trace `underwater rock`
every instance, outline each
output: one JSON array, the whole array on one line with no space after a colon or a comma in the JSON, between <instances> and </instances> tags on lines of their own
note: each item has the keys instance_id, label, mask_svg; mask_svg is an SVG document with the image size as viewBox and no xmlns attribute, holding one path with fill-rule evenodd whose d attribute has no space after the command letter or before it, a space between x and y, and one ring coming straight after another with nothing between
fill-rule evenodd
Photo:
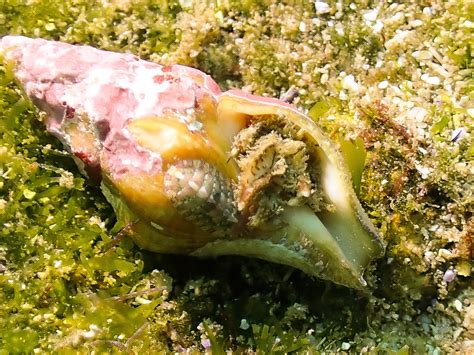
<instances>
[{"instance_id":1,"label":"underwater rock","mask_svg":"<svg viewBox=\"0 0 474 355\"><path fill-rule=\"evenodd\" d=\"M222 93L212 78L198 70L180 65L164 66L142 60L133 55L108 52L89 47L17 36L5 36L0 42L5 58L14 62L16 76L35 105L46 114L45 124L49 132L58 137L74 158L81 171L93 181L98 182L121 222L130 225L131 236L140 247L156 252L186 254L202 257L225 255L240 255L259 258L296 267L309 274L353 288L365 287L363 273L368 264L383 253L383 245L354 193L348 171L336 147L313 121L290 104L278 100L250 95L236 89Z\"/></svg>"}]
</instances>

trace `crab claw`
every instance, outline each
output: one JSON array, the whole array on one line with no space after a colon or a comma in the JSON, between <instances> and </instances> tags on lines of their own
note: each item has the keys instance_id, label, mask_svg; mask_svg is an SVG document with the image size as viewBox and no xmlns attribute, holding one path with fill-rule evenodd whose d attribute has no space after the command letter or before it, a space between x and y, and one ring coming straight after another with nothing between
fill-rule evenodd
<instances>
[{"instance_id":1,"label":"crab claw","mask_svg":"<svg viewBox=\"0 0 474 355\"><path fill-rule=\"evenodd\" d=\"M47 115L46 128L60 139L75 159L82 172L95 181L100 181L104 193L122 223L132 222L132 237L140 247L157 252L187 254L203 257L234 254L259 258L296 267L309 274L354 288L362 288L365 284L363 273L368 264L383 253L383 245L354 193L346 166L336 147L313 121L291 105L279 100L249 95L237 89L222 93L213 79L198 70L178 65L167 67L141 60L133 55L108 52L89 47L29 38L8 36L1 39L0 44L6 59L14 62L16 76L33 102Z\"/></svg>"}]
</instances>

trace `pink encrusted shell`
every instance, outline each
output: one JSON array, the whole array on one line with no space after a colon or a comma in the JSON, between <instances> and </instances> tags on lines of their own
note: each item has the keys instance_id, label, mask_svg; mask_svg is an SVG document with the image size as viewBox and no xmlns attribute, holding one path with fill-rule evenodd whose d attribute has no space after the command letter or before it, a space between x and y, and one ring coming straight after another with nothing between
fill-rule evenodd
<instances>
[{"instance_id":1,"label":"pink encrusted shell","mask_svg":"<svg viewBox=\"0 0 474 355\"><path fill-rule=\"evenodd\" d=\"M182 112L184 118L186 110L194 110L196 102L205 94L217 98L221 92L216 82L209 76L198 70L180 65L164 66L144 61L133 55L103 51L87 46L74 46L65 43L15 36L7 36L1 39L0 46L5 52L5 58L16 63L16 76L23 84L27 94L39 108L47 114L46 126L49 131L60 139L78 159L83 171L96 177L100 175L100 165L98 153L99 149L89 149L83 146L75 146L63 127L80 115L86 115L92 130L94 145L102 145L114 152L121 152L131 147L124 147L127 137L122 137L122 130L127 120L154 115L161 115L166 111ZM132 150L129 152L135 156L137 166L152 166L144 161L153 157ZM113 141L123 141L116 145Z\"/></svg>"},{"instance_id":2,"label":"pink encrusted shell","mask_svg":"<svg viewBox=\"0 0 474 355\"><path fill-rule=\"evenodd\" d=\"M15 62L15 73L30 98L47 115L46 124L48 130L60 139L75 158L82 171L101 184L105 196L113 206L119 220L129 225L133 238L140 247L157 252L188 254L203 257L233 254L255 257L296 267L307 273L351 287L360 288L364 286L363 272L372 259L381 255L383 247L372 224L363 210L354 192L345 164L336 147L313 121L290 104L274 99L251 95L239 90L221 91L213 79L199 70L179 65L165 66L141 60L134 55L109 52L90 47L16 36L5 36L0 41L0 49L5 52L5 59ZM302 140L307 146L321 183L320 192L333 208L323 210L311 209L309 205L285 206L280 214L260 228L248 229L242 216L238 215L232 188L239 180L239 167L231 155L233 140L240 132L256 122L265 123L273 117L290 122L301 132Z\"/></svg>"}]
</instances>

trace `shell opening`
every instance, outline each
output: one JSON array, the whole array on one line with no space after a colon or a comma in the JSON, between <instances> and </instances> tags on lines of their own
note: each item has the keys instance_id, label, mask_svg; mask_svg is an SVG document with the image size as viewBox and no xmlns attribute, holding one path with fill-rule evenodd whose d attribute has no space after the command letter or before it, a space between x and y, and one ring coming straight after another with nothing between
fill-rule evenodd
<instances>
[{"instance_id":1,"label":"shell opening","mask_svg":"<svg viewBox=\"0 0 474 355\"><path fill-rule=\"evenodd\" d=\"M259 115L251 118L248 126L240 131L233 141L231 155L237 162L240 172L237 183L234 187L234 196L238 210L247 221L247 226L251 228L263 228L269 223L275 223L275 218L283 212L287 207L308 206L314 211L318 211L331 208L332 204L323 198L324 194L321 182L321 171L318 167L318 157L310 152L315 148L305 141L304 132L283 116L269 115Z\"/></svg>"}]
</instances>

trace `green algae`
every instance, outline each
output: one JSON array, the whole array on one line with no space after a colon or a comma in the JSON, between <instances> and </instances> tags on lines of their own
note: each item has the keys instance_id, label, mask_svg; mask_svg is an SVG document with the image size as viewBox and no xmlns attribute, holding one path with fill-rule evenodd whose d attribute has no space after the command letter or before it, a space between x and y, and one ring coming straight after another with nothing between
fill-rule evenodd
<instances>
[{"instance_id":1,"label":"green algae","mask_svg":"<svg viewBox=\"0 0 474 355\"><path fill-rule=\"evenodd\" d=\"M195 66L212 74L222 87L239 86L258 94L278 96L293 87L300 91L295 103L310 114L345 151L344 142L363 142L366 157L358 196L387 243L387 255L367 273L371 294L364 294L315 280L284 266L236 257L200 261L183 257L158 256L139 251L128 238L115 238L121 229L99 189L86 183L58 142L44 132L39 115L20 90L7 63L0 64L0 324L0 353L68 351L129 352L184 350L222 352L229 349L239 352L344 351L431 352L468 351L473 333L472 250L472 130L473 124L472 3L465 1L400 2L371 5L364 1L328 3L328 12L316 13L314 2L284 1L219 1L206 3L183 1L4 1L0 5L0 35L16 34L88 44L105 49L130 52L164 64L177 63ZM449 269L457 275L450 283L443 279ZM454 130L464 129L459 140L451 141ZM360 162L353 168L360 174Z\"/></svg>"}]
</instances>

